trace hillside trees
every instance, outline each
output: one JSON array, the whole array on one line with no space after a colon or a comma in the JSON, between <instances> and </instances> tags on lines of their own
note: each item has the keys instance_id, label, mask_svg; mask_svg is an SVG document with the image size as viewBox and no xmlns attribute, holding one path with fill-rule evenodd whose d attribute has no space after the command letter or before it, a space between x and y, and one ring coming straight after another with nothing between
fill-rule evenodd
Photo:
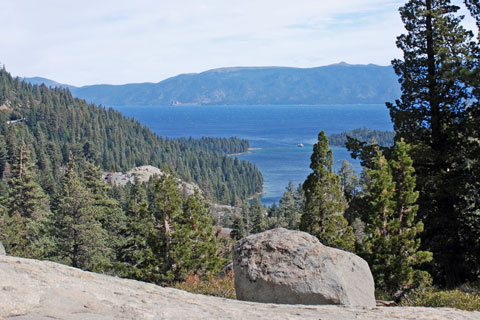
<instances>
[{"instance_id":1,"label":"hillside trees","mask_svg":"<svg viewBox=\"0 0 480 320\"><path fill-rule=\"evenodd\" d=\"M301 218L300 225L300 230L307 232L317 237L324 244L353 252L354 244L354 237L352 229L343 215L344 211L344 201L341 190L339 176L334 173L332 168L333 162L333 155L328 145L328 140L325 133L321 131L318 136L318 142L314 145L312 154L310 167L313 171L307 178L303 186L305 193L305 199L304 212Z\"/></svg>"},{"instance_id":2,"label":"hillside trees","mask_svg":"<svg viewBox=\"0 0 480 320\"><path fill-rule=\"evenodd\" d=\"M137 183L133 186L131 199L128 210L127 223L124 234L126 240L119 255L119 263L115 263L115 270L122 276L155 283L170 283L181 280L188 274L195 273L203 276L218 270L222 261L217 254L217 245L212 220L205 201L199 194L191 195L183 200L174 177L169 173L150 181L148 185Z\"/></svg>"},{"instance_id":3,"label":"hillside trees","mask_svg":"<svg viewBox=\"0 0 480 320\"><path fill-rule=\"evenodd\" d=\"M120 113L91 105L72 97L68 90L29 85L13 77L2 68L0 74L0 238L9 254L27 257L53 260L83 269L112 273L116 275L158 283L180 280L188 273L208 274L216 271L223 260L218 257L216 238L206 200L198 194L187 199L178 189L178 177L183 177L205 187L205 198L237 204L261 190L263 178L255 166L225 154L247 151L249 142L236 138L171 139L159 137L135 121L124 118ZM124 170L141 164L166 165L173 171L146 184L138 183L112 189L102 177L102 170Z\"/></svg>"},{"instance_id":4,"label":"hillside trees","mask_svg":"<svg viewBox=\"0 0 480 320\"><path fill-rule=\"evenodd\" d=\"M397 45L403 52L403 59L394 59L393 64L401 85L402 95L394 104L388 103L398 142L403 139L412 146L411 154L417 175L417 186L420 193L418 214L425 224L425 231L422 236L423 248L433 251L434 259L430 270L438 282L451 286L470 280L475 280L480 273L478 241L480 220L478 215L479 205L478 200L479 162L480 146L478 142L478 76L475 81L473 74L478 74L478 44L472 40L472 33L463 28L457 12L459 8L446 0L435 0L415 1L411 0L399 10L408 33L398 37ZM465 1L469 5L475 2Z\"/></svg>"},{"instance_id":5,"label":"hillside trees","mask_svg":"<svg viewBox=\"0 0 480 320\"><path fill-rule=\"evenodd\" d=\"M6 165L11 167L11 144L19 139L32 146L35 163L41 174L37 179L43 189L52 194L59 191L55 182L61 179L59 168L66 163L70 152L78 159L84 158L100 167L103 171L126 171L140 165L150 165L161 167L166 164L182 179L194 182L203 189L208 199L230 204L238 199L244 200L262 190L263 179L260 172L254 165L226 155L248 151L249 142L235 137L229 138L207 138L197 139L185 138L171 139L159 137L134 119L126 119L120 112L91 105L82 100L73 98L68 89L56 88L50 89L44 85L31 85L13 77L2 67L0 75L0 135L4 139L4 144L0 144L0 169L4 172ZM10 126L6 121L24 119Z\"/></svg>"}]
</instances>

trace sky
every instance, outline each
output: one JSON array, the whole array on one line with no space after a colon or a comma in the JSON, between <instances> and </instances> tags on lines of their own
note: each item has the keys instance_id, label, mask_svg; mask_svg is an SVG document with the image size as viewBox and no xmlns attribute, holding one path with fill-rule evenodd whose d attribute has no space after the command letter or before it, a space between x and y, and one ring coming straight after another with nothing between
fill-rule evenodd
<instances>
[{"instance_id":1,"label":"sky","mask_svg":"<svg viewBox=\"0 0 480 320\"><path fill-rule=\"evenodd\" d=\"M221 67L246 66L284 66L308 68L343 62L354 64L369 64L388 65L393 58L401 57L401 52L395 47L395 38L404 31L398 12L398 7L405 3L401 0L176 0L2 0L0 7L0 61L14 76L29 77L38 76L77 86L103 83L116 84L146 82L157 82L182 73L195 73Z\"/></svg>"}]
</instances>

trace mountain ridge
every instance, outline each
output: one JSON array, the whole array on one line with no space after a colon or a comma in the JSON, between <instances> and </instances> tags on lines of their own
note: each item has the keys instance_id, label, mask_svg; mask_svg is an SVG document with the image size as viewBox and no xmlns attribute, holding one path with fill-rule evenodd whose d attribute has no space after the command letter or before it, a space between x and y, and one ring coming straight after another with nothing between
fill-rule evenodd
<instances>
[{"instance_id":1,"label":"mountain ridge","mask_svg":"<svg viewBox=\"0 0 480 320\"><path fill-rule=\"evenodd\" d=\"M137 105L142 106L165 105L310 105L333 104L378 104L394 100L400 96L400 87L392 66L364 65L353 65L342 62L337 64L311 68L279 67L227 67L208 70L198 73L181 74L156 83L149 82L118 85L101 84L78 87L61 84L49 79L44 80L45 85L68 87L74 96L90 102L106 105ZM39 78L24 78L29 82L38 84Z\"/></svg>"}]
</instances>

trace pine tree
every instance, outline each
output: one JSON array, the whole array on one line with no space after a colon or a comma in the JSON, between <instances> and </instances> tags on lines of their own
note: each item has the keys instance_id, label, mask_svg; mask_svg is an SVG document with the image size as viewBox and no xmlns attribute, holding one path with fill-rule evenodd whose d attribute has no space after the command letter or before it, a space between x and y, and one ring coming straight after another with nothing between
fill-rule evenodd
<instances>
[{"instance_id":1,"label":"pine tree","mask_svg":"<svg viewBox=\"0 0 480 320\"><path fill-rule=\"evenodd\" d=\"M301 217L300 230L307 232L315 236L325 245L339 248L344 250L353 251L354 247L354 239L353 230L349 225L343 215L344 209L344 201L340 187L340 179L333 171L332 167L333 163L333 156L332 152L329 148L327 136L322 130L318 136L318 142L314 145L312 154L310 167L313 171L307 178L303 186L305 193L305 211Z\"/></svg>"},{"instance_id":2,"label":"pine tree","mask_svg":"<svg viewBox=\"0 0 480 320\"><path fill-rule=\"evenodd\" d=\"M55 213L53 218L56 246L56 250L53 257L60 262L76 267L89 270L100 270L110 263L109 258L111 252L107 242L107 232L103 229L99 220L97 208L95 206L93 194L87 189L82 180L78 175L76 162L70 153L65 174L62 181L62 190L57 200Z\"/></svg>"},{"instance_id":3,"label":"pine tree","mask_svg":"<svg viewBox=\"0 0 480 320\"><path fill-rule=\"evenodd\" d=\"M296 198L297 191L292 181L290 181L282 197L279 202L279 210L283 220L285 224L284 228L285 227L291 230L298 230L299 225L301 217L301 204L299 204Z\"/></svg>"},{"instance_id":4,"label":"pine tree","mask_svg":"<svg viewBox=\"0 0 480 320\"><path fill-rule=\"evenodd\" d=\"M430 252L419 251L420 241L417 235L423 231L423 222L415 222L416 214L418 207L415 203L418 197L418 193L415 189L415 177L411 159L408 155L409 146L402 141L398 141L395 145L392 158L389 162L377 148L377 156L373 160L374 168L366 170L371 182L365 186L367 206L364 219L366 226L366 236L363 240L362 245L364 250L362 254L369 263L376 282L377 289L396 299L416 285L415 280L428 278L428 274L414 269L414 266L430 261L432 257Z\"/></svg>"},{"instance_id":5,"label":"pine tree","mask_svg":"<svg viewBox=\"0 0 480 320\"><path fill-rule=\"evenodd\" d=\"M110 196L111 188L102 178L102 173L99 168L92 161L88 161L85 163L85 167L84 179L86 188L93 196L93 205L95 208L96 213L95 215L97 220L102 224L102 228L107 232L109 247L115 252L117 252L123 241L120 231L125 229L126 218L124 213L117 200Z\"/></svg>"},{"instance_id":6,"label":"pine tree","mask_svg":"<svg viewBox=\"0 0 480 320\"><path fill-rule=\"evenodd\" d=\"M268 229L278 228L281 227L285 228L286 227L286 223L284 215L281 213L280 209L277 205L275 201L271 207L267 208L267 221Z\"/></svg>"},{"instance_id":7,"label":"pine tree","mask_svg":"<svg viewBox=\"0 0 480 320\"><path fill-rule=\"evenodd\" d=\"M478 213L479 201L474 185L480 180L478 154L480 149L476 140L478 136L478 125L471 125L478 120L478 101L474 96L478 89L478 80L472 80L478 72L478 44L472 41L472 33L464 29L461 24L462 19L457 13L459 8L451 4L450 0L411 0L399 10L408 33L398 37L397 46L403 50L403 60L395 59L393 64L401 85L402 97L393 104L387 104L393 121L397 142L402 138L412 146L411 155L413 159L417 176L417 186L420 192L418 216L425 222L425 231L422 235L424 248L433 252L435 258L430 269L438 283L454 286L467 280L473 280L477 278L480 269L475 261L480 262L476 244L479 234L477 229L468 227L480 225ZM472 105L469 101L475 101Z\"/></svg>"},{"instance_id":8,"label":"pine tree","mask_svg":"<svg viewBox=\"0 0 480 320\"><path fill-rule=\"evenodd\" d=\"M173 223L172 243L170 251L170 255L174 263L168 273L168 277L172 280L183 280L187 274L194 273L203 276L209 275L218 271L223 262L217 255L217 245L212 222L206 201L197 193L187 198L183 205L182 213L178 215Z\"/></svg>"},{"instance_id":9,"label":"pine tree","mask_svg":"<svg viewBox=\"0 0 480 320\"><path fill-rule=\"evenodd\" d=\"M118 256L119 262L115 264L115 270L117 275L128 278L133 278L138 280L156 283L160 282L162 273L159 267L161 257L153 249L161 246L158 231L155 227L156 223L154 213L149 209L145 185L136 180L132 190L132 195L127 212L127 220L125 228L122 232L124 240Z\"/></svg>"},{"instance_id":10,"label":"pine tree","mask_svg":"<svg viewBox=\"0 0 480 320\"><path fill-rule=\"evenodd\" d=\"M154 202L155 228L157 232L155 239L152 243L152 249L159 259L159 266L162 278L166 281L170 281L174 280L168 272L171 271L175 261L171 251L172 247L173 236L175 223L182 214L182 199L176 181L168 172L167 167L163 168L164 175L154 181L153 189L154 191Z\"/></svg>"},{"instance_id":11,"label":"pine tree","mask_svg":"<svg viewBox=\"0 0 480 320\"><path fill-rule=\"evenodd\" d=\"M253 234L260 233L267 230L268 228L267 220L264 211L263 207L259 199L258 198L254 198L251 203L250 206L249 210L249 214L251 222L251 228L250 232Z\"/></svg>"},{"instance_id":12,"label":"pine tree","mask_svg":"<svg viewBox=\"0 0 480 320\"><path fill-rule=\"evenodd\" d=\"M243 219L244 220L241 214L235 214L232 225L232 230L230 234L231 238L235 240L239 240L246 236L246 232L244 223Z\"/></svg>"},{"instance_id":13,"label":"pine tree","mask_svg":"<svg viewBox=\"0 0 480 320\"><path fill-rule=\"evenodd\" d=\"M12 176L9 182L10 187L9 198L9 210L11 215L14 212L18 212L20 216L36 220L40 219L48 214L50 210L49 205L49 200L40 185L36 182L37 178L35 175L33 163L30 157L31 153L22 142L12 168Z\"/></svg>"},{"instance_id":14,"label":"pine tree","mask_svg":"<svg viewBox=\"0 0 480 320\"><path fill-rule=\"evenodd\" d=\"M7 198L3 201L8 212L1 217L2 231L0 237L8 252L13 255L31 258L45 258L48 254L51 245L47 230L48 226L48 220L51 216L49 199L41 187L36 181L33 164L30 155L31 153L26 146L22 142L13 164Z\"/></svg>"},{"instance_id":15,"label":"pine tree","mask_svg":"<svg viewBox=\"0 0 480 320\"><path fill-rule=\"evenodd\" d=\"M338 174L340 177L340 183L342 191L347 202L351 201L355 196L358 190L359 184L359 180L360 180L351 163L350 164L347 160L343 160L341 167L338 172Z\"/></svg>"}]
</instances>

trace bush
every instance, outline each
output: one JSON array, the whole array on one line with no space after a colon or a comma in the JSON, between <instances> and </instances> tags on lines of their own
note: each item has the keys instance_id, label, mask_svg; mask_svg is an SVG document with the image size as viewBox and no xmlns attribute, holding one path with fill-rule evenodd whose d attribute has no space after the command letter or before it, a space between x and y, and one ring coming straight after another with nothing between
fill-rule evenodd
<instances>
[{"instance_id":1,"label":"bush","mask_svg":"<svg viewBox=\"0 0 480 320\"><path fill-rule=\"evenodd\" d=\"M218 278L210 277L205 280L200 279L199 275L188 275L183 282L178 282L173 285L173 287L182 290L193 293L214 296L231 299L236 299L236 295L234 285L234 280L233 273L231 272L222 278Z\"/></svg>"},{"instance_id":2,"label":"bush","mask_svg":"<svg viewBox=\"0 0 480 320\"><path fill-rule=\"evenodd\" d=\"M446 307L460 309L470 311L480 311L480 292L468 286L461 286L463 287L453 290L441 290L431 287L416 290L403 300L401 305L433 307Z\"/></svg>"}]
</instances>

